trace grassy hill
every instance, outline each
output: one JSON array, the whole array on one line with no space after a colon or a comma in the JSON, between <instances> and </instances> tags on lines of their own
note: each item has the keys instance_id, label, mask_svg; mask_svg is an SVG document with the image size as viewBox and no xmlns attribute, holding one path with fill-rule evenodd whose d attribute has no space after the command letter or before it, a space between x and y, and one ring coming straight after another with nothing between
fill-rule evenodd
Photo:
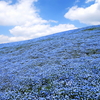
<instances>
[{"instance_id":1,"label":"grassy hill","mask_svg":"<svg viewBox=\"0 0 100 100\"><path fill-rule=\"evenodd\" d=\"M0 44L0 100L100 100L100 25L96 26L92 26L73 30L70 31L62 32L47 36L39 38L26 41L11 43L4 44Z\"/></svg>"}]
</instances>

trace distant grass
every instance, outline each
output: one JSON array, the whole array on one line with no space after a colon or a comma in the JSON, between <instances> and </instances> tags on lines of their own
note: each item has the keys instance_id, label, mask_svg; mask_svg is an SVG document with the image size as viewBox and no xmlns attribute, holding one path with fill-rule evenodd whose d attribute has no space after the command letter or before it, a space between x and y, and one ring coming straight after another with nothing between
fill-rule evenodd
<instances>
[{"instance_id":1,"label":"distant grass","mask_svg":"<svg viewBox=\"0 0 100 100\"><path fill-rule=\"evenodd\" d=\"M46 38L48 39L44 39L37 41L40 42L44 42L49 41L54 39L52 38Z\"/></svg>"},{"instance_id":2,"label":"distant grass","mask_svg":"<svg viewBox=\"0 0 100 100\"><path fill-rule=\"evenodd\" d=\"M100 30L100 27L95 27L97 28L93 27L95 28L89 28L82 31L91 31L96 30Z\"/></svg>"}]
</instances>

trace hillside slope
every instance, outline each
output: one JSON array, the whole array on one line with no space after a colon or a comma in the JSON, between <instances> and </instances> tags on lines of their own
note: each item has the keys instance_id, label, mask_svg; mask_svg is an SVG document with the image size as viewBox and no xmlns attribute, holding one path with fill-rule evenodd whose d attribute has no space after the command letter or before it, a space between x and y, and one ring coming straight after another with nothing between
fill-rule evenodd
<instances>
[{"instance_id":1,"label":"hillside slope","mask_svg":"<svg viewBox=\"0 0 100 100\"><path fill-rule=\"evenodd\" d=\"M100 100L100 27L99 25L97 26L92 26L84 28L68 31L55 34L35 39L21 42L12 43L4 44L0 44L0 100Z\"/></svg>"}]
</instances>

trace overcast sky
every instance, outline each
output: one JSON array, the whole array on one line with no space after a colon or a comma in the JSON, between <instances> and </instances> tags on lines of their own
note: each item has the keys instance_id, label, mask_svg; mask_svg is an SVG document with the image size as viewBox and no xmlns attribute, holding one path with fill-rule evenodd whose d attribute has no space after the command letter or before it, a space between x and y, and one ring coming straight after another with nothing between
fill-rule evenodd
<instances>
[{"instance_id":1,"label":"overcast sky","mask_svg":"<svg viewBox=\"0 0 100 100\"><path fill-rule=\"evenodd\" d=\"M92 25L96 25L100 24L100 0L0 0L0 43L6 43L11 42L24 40L31 39L47 35L59 32L70 30L78 28Z\"/></svg>"}]
</instances>

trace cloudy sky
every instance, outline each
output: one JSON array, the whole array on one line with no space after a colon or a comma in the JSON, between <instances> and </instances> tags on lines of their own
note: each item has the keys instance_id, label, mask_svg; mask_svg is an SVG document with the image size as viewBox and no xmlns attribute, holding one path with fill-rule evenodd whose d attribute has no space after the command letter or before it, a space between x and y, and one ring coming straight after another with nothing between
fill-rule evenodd
<instances>
[{"instance_id":1,"label":"cloudy sky","mask_svg":"<svg viewBox=\"0 0 100 100\"><path fill-rule=\"evenodd\" d=\"M24 40L31 39L47 35L55 33L69 30L73 29L87 26L92 25L96 25L100 24L100 0L0 0L0 43L6 43L11 42Z\"/></svg>"}]
</instances>

